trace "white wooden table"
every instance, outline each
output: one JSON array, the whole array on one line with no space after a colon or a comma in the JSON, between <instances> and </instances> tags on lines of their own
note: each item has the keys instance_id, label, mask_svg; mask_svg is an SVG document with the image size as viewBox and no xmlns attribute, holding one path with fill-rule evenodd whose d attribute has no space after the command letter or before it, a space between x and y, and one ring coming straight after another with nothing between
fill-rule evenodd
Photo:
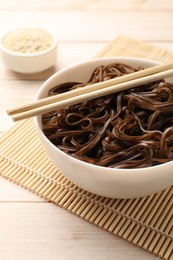
<instances>
[{"instance_id":1,"label":"white wooden table","mask_svg":"<svg viewBox=\"0 0 173 260\"><path fill-rule=\"evenodd\" d=\"M29 0L5 0L7 1L0 0L0 36L4 32L13 28L28 26L39 26L52 29L56 33L59 40L57 65L55 69L38 75L21 75L8 70L0 61L0 135L14 124L6 114L6 110L33 99L42 82L55 71L77 62L91 58L109 42L121 34L137 38L144 41L153 43L159 46L168 48L173 50L173 0L126 0L122 1L114 0L62 0ZM122 259L134 260L141 259L155 259L155 257L144 251L90 224L53 204L44 201L35 195L0 177L0 259L34 260L35 259L71 259Z\"/></svg>"}]
</instances>

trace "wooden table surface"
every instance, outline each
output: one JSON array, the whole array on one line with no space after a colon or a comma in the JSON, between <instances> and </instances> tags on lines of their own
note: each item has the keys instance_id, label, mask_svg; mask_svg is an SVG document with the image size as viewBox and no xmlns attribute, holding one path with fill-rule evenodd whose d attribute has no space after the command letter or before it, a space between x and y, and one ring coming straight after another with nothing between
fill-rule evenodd
<instances>
[{"instance_id":1,"label":"wooden table surface","mask_svg":"<svg viewBox=\"0 0 173 260\"><path fill-rule=\"evenodd\" d=\"M23 75L10 71L5 67L0 58L0 134L6 131L14 124L6 114L6 110L33 99L37 91L46 78L62 68L77 62L91 58L109 42L120 35L125 35L173 50L173 0L126 0L122 1L114 0L24 0L0 0L0 26L1 24L0 36L6 31L15 28L29 26L39 26L52 29L56 34L59 40L57 65L54 68L42 73L35 75ZM100 259L119 259L123 260L152 259L156 258L147 252L132 245L90 224L55 205L44 201L37 196L0 177L0 259L4 260L15 259L20 260L51 259Z\"/></svg>"}]
</instances>

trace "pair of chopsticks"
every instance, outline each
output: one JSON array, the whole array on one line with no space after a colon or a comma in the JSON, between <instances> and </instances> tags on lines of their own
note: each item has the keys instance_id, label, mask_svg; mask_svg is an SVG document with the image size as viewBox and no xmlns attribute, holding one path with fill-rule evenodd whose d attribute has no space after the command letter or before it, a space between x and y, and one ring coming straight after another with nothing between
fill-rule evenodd
<instances>
[{"instance_id":1,"label":"pair of chopsticks","mask_svg":"<svg viewBox=\"0 0 173 260\"><path fill-rule=\"evenodd\" d=\"M53 96L31 102L27 104L7 111L8 115L12 116L13 121L18 121L26 118L31 117L38 115L58 109L69 106L86 101L106 95L121 91L159 80L167 78L173 76L173 63L169 64L156 66L139 71L105 81L93 84L80 88Z\"/></svg>"}]
</instances>

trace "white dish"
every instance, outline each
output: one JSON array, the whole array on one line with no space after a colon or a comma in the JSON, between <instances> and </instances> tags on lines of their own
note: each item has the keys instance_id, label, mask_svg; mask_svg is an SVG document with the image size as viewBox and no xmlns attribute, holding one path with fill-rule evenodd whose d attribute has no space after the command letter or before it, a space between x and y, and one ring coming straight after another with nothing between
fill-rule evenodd
<instances>
[{"instance_id":1,"label":"white dish","mask_svg":"<svg viewBox=\"0 0 173 260\"><path fill-rule=\"evenodd\" d=\"M80 187L92 193L113 198L134 198L149 195L160 191L172 185L173 183L173 161L156 166L144 168L132 169L123 169L103 167L98 166L87 163L74 158L68 155L57 148L46 138L42 131L41 116L37 116L35 119L35 123L38 134L45 149L49 157L57 168L61 170L61 171L67 178ZM132 58L122 58L119 57L115 58L108 58L94 59L77 64L64 69L56 73L45 82L37 93L36 99L46 98L48 90L57 85L64 82L85 82L89 79L92 72L98 65L108 64L112 62L118 62L128 64L135 67L142 66L146 68L159 64L156 62L144 59ZM173 83L173 78L169 80Z\"/></svg>"},{"instance_id":2,"label":"white dish","mask_svg":"<svg viewBox=\"0 0 173 260\"><path fill-rule=\"evenodd\" d=\"M11 70L15 71L15 72L31 74L32 73L37 73L45 70L51 67L55 64L57 57L57 43L58 45L57 37L51 32L44 29L38 28L20 28L8 32L3 35L0 42L1 57L4 64ZM24 34L25 30L26 31L31 30L35 32L34 36L32 35L24 35L28 38L23 39L23 42L18 39L17 38L19 45L23 48L22 44L27 44L27 47L30 43L31 47L35 44L29 41L32 39L30 38L35 37L33 40L35 41L40 37L39 32L45 33L45 38L47 37L46 36L50 36L52 40L50 46L42 50L33 52L28 52L24 53L20 51L20 49L16 51L13 47L11 38L15 34L15 37L17 37L20 31ZM10 37L8 43L11 39L10 47L11 45L12 49L9 48L4 42L7 37ZM44 38L42 35L42 40L44 40ZM12 36L9 35L11 34Z\"/></svg>"}]
</instances>

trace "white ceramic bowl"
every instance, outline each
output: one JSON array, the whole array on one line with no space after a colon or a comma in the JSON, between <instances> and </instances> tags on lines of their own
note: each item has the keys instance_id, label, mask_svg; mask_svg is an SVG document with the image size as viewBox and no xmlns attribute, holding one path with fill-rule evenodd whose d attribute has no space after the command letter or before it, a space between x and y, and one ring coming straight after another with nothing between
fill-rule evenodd
<instances>
[{"instance_id":1,"label":"white ceramic bowl","mask_svg":"<svg viewBox=\"0 0 173 260\"><path fill-rule=\"evenodd\" d=\"M22 29L18 29L10 31L4 34L1 38L0 44L1 56L3 63L11 70L15 71L15 72L31 74L29 73L37 73L45 70L51 67L55 64L57 57L57 47L58 41L56 36L51 32L41 28L20 28ZM52 38L52 42L51 46L45 49L45 50L28 53L22 53L18 51L10 50L4 43L4 39L11 33L17 32L20 30L29 30L40 30L44 32L49 34Z\"/></svg>"},{"instance_id":2,"label":"white ceramic bowl","mask_svg":"<svg viewBox=\"0 0 173 260\"><path fill-rule=\"evenodd\" d=\"M57 148L46 138L42 131L41 118L42 117L38 116L35 119L35 123L38 134L45 149L49 157L57 168L60 169L67 178L80 187L90 192L100 195L113 198L132 198L144 196L158 192L172 185L173 183L173 161L160 165L146 168L130 169L123 169L103 167L98 166L87 163L74 158L68 155ZM49 89L61 83L70 81L73 82L85 82L89 79L92 72L98 65L108 64L112 62L121 62L137 67L141 65L146 68L159 64L153 61L135 58L120 58L111 58L95 59L71 66L56 73L47 80L42 86L38 92L36 99L40 99L46 97ZM173 78L169 80L173 82Z\"/></svg>"}]
</instances>

